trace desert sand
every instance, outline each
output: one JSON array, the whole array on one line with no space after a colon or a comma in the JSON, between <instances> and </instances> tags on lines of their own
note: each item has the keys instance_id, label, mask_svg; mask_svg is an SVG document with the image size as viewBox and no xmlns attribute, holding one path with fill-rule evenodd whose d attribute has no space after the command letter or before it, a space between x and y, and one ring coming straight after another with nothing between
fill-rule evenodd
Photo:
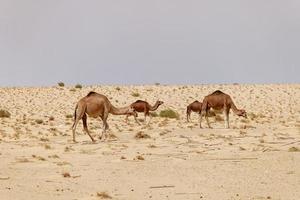
<instances>
[{"instance_id":1,"label":"desert sand","mask_svg":"<svg viewBox=\"0 0 300 200\"><path fill-rule=\"evenodd\" d=\"M247 199L260 200L267 199L296 200L300 199L300 84L269 84L263 85L235 84L233 85L182 85L172 86L156 85L134 86L84 86L81 90L73 87L13 88L0 88L1 99L0 108L10 112L10 118L0 118L0 199L110 199L214 199L242 200ZM102 124L100 120L88 118L88 124L93 136L98 140L93 144L82 128L82 121L78 125L76 138L79 142L73 143L71 130L75 105L79 99L85 96L90 90L106 95L114 105L119 107L128 105L138 99L146 100L153 105L157 99L165 102L156 112L169 108L178 112L180 119L172 119L154 116L149 126L136 124L133 117L129 117L129 124L125 124L125 116L109 115L108 122L110 126L109 137L106 141L99 141ZM224 129L223 113L209 119L213 129L208 129L204 119L203 123L204 129L199 128L198 115L193 112L191 122L186 122L186 106L195 100L202 101L203 97L218 89L231 96L237 107L245 109L248 114L248 119L240 118L230 112L230 129ZM139 119L144 119L143 115L139 113ZM144 137L135 138L137 134Z\"/></svg>"}]
</instances>

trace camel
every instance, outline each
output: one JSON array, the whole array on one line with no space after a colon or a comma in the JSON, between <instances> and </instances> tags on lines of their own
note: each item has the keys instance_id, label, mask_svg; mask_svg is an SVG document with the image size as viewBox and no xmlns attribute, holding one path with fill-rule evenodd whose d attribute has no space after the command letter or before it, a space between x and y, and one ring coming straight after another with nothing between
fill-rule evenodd
<instances>
[{"instance_id":1,"label":"camel","mask_svg":"<svg viewBox=\"0 0 300 200\"><path fill-rule=\"evenodd\" d=\"M83 123L84 130L89 136L93 142L95 141L93 137L91 135L88 129L87 124L87 115L95 118L99 117L102 119L103 123L103 129L101 137L100 135L100 140L102 139L103 135L109 127L107 120L109 113L113 114L114 115L132 115L136 116L137 114L132 107L129 106L121 108L117 108L113 106L107 97L101 94L99 94L95 92L89 92L86 96L79 100L79 101L76 106L75 110L74 119L74 123L72 127L73 135L73 141L76 142L75 137L75 133L77 125L80 119L82 119Z\"/></svg>"},{"instance_id":2,"label":"camel","mask_svg":"<svg viewBox=\"0 0 300 200\"><path fill-rule=\"evenodd\" d=\"M148 125L150 122L152 117L149 112L150 111L154 111L158 109L158 107L164 103L165 102L157 100L154 106L151 106L148 102L140 100L137 100L137 101L133 103L130 106L135 110L133 111L140 112L144 112L144 121L146 124L146 117L149 116L150 116L150 121L149 119ZM138 120L137 119L137 115L134 115L135 121L139 124ZM128 116L130 115L127 115L126 118L126 123L128 120Z\"/></svg>"},{"instance_id":3,"label":"camel","mask_svg":"<svg viewBox=\"0 0 300 200\"><path fill-rule=\"evenodd\" d=\"M195 101L187 106L187 112L186 110L187 118L187 122L191 121L190 120L190 116L192 111L195 112L199 113L200 116L201 113L202 103L196 100L197 101Z\"/></svg>"},{"instance_id":4,"label":"camel","mask_svg":"<svg viewBox=\"0 0 300 200\"><path fill-rule=\"evenodd\" d=\"M225 117L225 128L229 128L229 112L231 108L236 115L241 116L247 118L247 115L245 110L241 109L237 109L230 96L229 95L224 93L219 90L217 90L203 99L201 112L200 117L200 128L202 128L201 124L202 118L204 115L205 117L209 128L211 128L211 127L208 120L208 111L212 108L215 110L221 110L223 109Z\"/></svg>"}]
</instances>

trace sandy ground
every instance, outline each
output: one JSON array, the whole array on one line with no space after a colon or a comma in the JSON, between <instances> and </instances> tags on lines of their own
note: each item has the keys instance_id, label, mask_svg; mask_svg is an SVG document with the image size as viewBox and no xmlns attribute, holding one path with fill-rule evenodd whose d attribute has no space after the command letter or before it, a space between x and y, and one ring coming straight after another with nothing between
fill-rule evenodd
<instances>
[{"instance_id":1,"label":"sandy ground","mask_svg":"<svg viewBox=\"0 0 300 200\"><path fill-rule=\"evenodd\" d=\"M93 86L76 89L72 87L24 88L0 88L1 97L0 108L11 112L11 118L0 118L0 199L154 199L255 199L260 200L267 199L300 200L300 84L280 85L228 85L146 86ZM110 137L106 142L98 139L102 125L99 119L88 119L89 128L97 139L97 143L92 143L87 135L83 133L81 121L77 129L77 139L80 143L72 143L70 128L73 122L73 113L76 102L92 90L108 96L113 104L119 107L128 105L138 99L147 100L152 104L158 99L166 102L156 112L169 108L177 111L181 118L177 120L154 116L150 125L137 125L131 117L128 125L124 121L124 116L109 115ZM192 122L187 123L185 114L186 106L195 100L202 101L203 97L217 89L219 89L231 95L237 107L247 109L249 119L242 119L230 113L230 129L224 129L223 115L209 118L214 129L200 129L197 115L192 113ZM137 133L147 134L150 138L135 139ZM133 97L132 92L136 92L141 96ZM143 120L143 115L139 114L139 118ZM207 127L204 120L203 125Z\"/></svg>"}]
</instances>

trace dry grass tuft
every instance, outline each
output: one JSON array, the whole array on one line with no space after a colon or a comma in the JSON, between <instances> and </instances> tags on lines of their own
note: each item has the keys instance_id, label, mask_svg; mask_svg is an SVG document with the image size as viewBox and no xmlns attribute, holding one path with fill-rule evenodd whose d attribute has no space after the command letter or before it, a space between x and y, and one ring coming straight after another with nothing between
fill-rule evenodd
<instances>
[{"instance_id":1,"label":"dry grass tuft","mask_svg":"<svg viewBox=\"0 0 300 200\"><path fill-rule=\"evenodd\" d=\"M41 119L37 119L34 121L38 124L42 124L43 122L43 120Z\"/></svg>"},{"instance_id":2,"label":"dry grass tuft","mask_svg":"<svg viewBox=\"0 0 300 200\"><path fill-rule=\"evenodd\" d=\"M300 152L300 149L296 147L292 147L287 150L290 152Z\"/></svg>"},{"instance_id":3,"label":"dry grass tuft","mask_svg":"<svg viewBox=\"0 0 300 200\"><path fill-rule=\"evenodd\" d=\"M137 92L133 92L131 95L134 97L139 97L141 95Z\"/></svg>"},{"instance_id":4,"label":"dry grass tuft","mask_svg":"<svg viewBox=\"0 0 300 200\"><path fill-rule=\"evenodd\" d=\"M169 108L168 109L162 110L159 115L161 117L167 118L176 119L178 120L179 118L179 114L175 111Z\"/></svg>"},{"instance_id":5,"label":"dry grass tuft","mask_svg":"<svg viewBox=\"0 0 300 200\"><path fill-rule=\"evenodd\" d=\"M143 156L139 155L135 157L137 158L135 159L140 160L145 160Z\"/></svg>"},{"instance_id":6,"label":"dry grass tuft","mask_svg":"<svg viewBox=\"0 0 300 200\"><path fill-rule=\"evenodd\" d=\"M59 81L58 86L63 87L66 85L62 82L60 82Z\"/></svg>"},{"instance_id":7,"label":"dry grass tuft","mask_svg":"<svg viewBox=\"0 0 300 200\"><path fill-rule=\"evenodd\" d=\"M151 138L148 134L144 133L141 131L140 131L135 135L135 139L147 139Z\"/></svg>"},{"instance_id":8,"label":"dry grass tuft","mask_svg":"<svg viewBox=\"0 0 300 200\"><path fill-rule=\"evenodd\" d=\"M66 172L65 172L61 175L65 178L70 178L71 177L70 173Z\"/></svg>"},{"instance_id":9,"label":"dry grass tuft","mask_svg":"<svg viewBox=\"0 0 300 200\"><path fill-rule=\"evenodd\" d=\"M8 111L4 110L1 109L0 112L0 118L10 118L11 115Z\"/></svg>"},{"instance_id":10,"label":"dry grass tuft","mask_svg":"<svg viewBox=\"0 0 300 200\"><path fill-rule=\"evenodd\" d=\"M99 197L103 199L112 199L112 197L108 194L105 192L97 192L97 197Z\"/></svg>"},{"instance_id":11,"label":"dry grass tuft","mask_svg":"<svg viewBox=\"0 0 300 200\"><path fill-rule=\"evenodd\" d=\"M71 114L67 114L66 117L68 119L73 118L73 115Z\"/></svg>"},{"instance_id":12,"label":"dry grass tuft","mask_svg":"<svg viewBox=\"0 0 300 200\"><path fill-rule=\"evenodd\" d=\"M220 115L216 115L215 118L216 121L224 121L224 120Z\"/></svg>"},{"instance_id":13,"label":"dry grass tuft","mask_svg":"<svg viewBox=\"0 0 300 200\"><path fill-rule=\"evenodd\" d=\"M76 83L75 88L80 89L82 88L82 85L81 84L77 84Z\"/></svg>"}]
</instances>

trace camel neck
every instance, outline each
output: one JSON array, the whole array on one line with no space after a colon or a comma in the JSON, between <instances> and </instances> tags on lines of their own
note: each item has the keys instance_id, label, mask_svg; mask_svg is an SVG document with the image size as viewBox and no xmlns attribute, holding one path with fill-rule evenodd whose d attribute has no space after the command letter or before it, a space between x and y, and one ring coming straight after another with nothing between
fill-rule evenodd
<instances>
[{"instance_id":1,"label":"camel neck","mask_svg":"<svg viewBox=\"0 0 300 200\"><path fill-rule=\"evenodd\" d=\"M159 106L158 102L156 102L154 106L150 106L150 111L155 111Z\"/></svg>"},{"instance_id":2,"label":"camel neck","mask_svg":"<svg viewBox=\"0 0 300 200\"><path fill-rule=\"evenodd\" d=\"M111 109L110 113L114 115L125 115L127 113L128 109L128 107L126 107L118 108L112 105L111 104Z\"/></svg>"}]
</instances>

